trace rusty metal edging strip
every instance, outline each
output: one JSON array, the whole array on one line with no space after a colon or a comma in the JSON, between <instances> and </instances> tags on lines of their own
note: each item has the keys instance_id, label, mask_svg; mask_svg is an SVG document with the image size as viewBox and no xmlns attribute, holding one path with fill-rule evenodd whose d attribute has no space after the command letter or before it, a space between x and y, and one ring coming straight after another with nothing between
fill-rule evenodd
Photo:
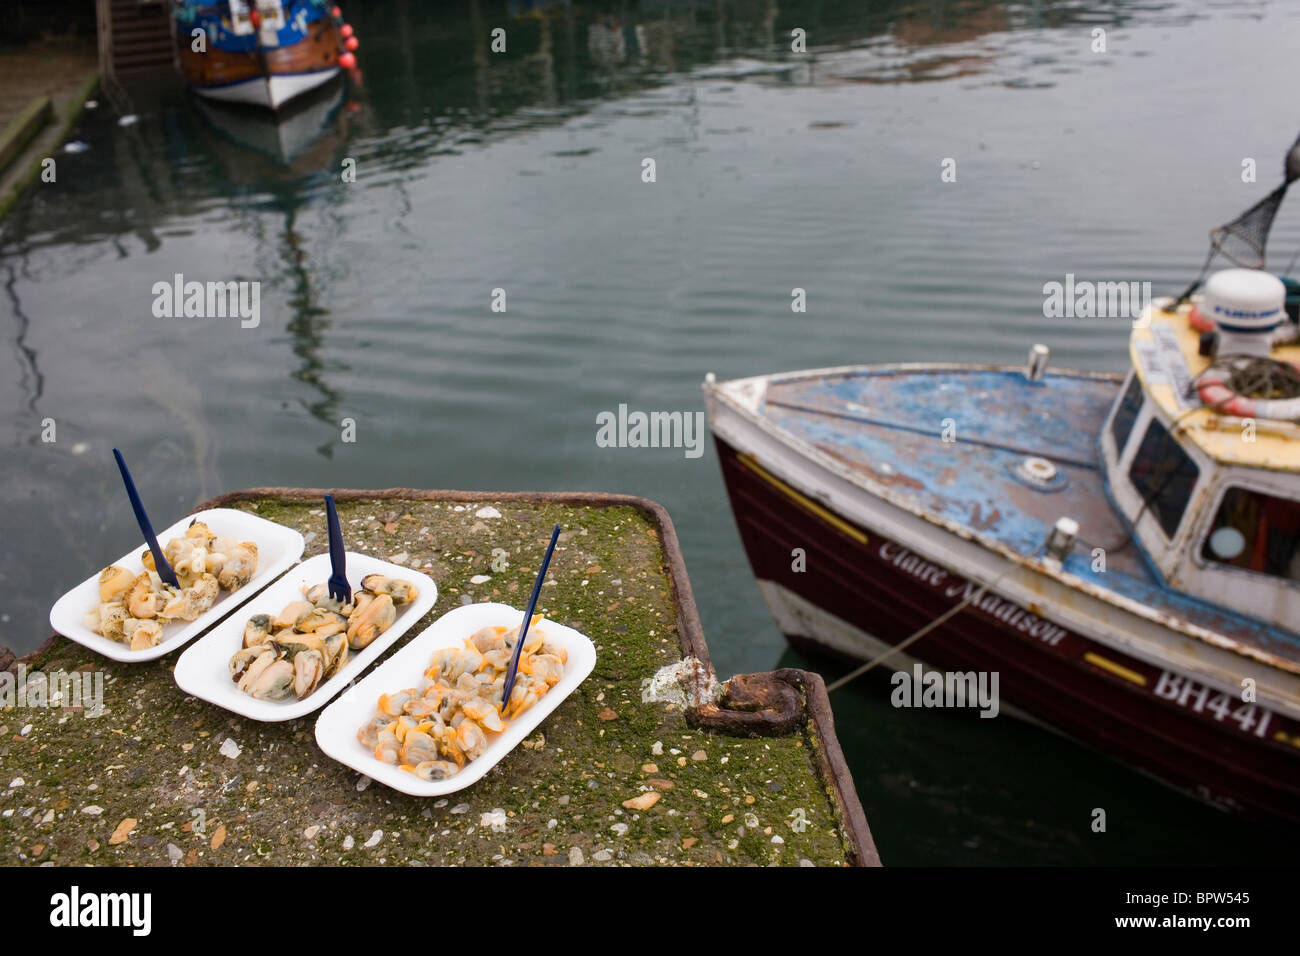
<instances>
[{"instance_id":1,"label":"rusty metal edging strip","mask_svg":"<svg viewBox=\"0 0 1300 956\"><path fill-rule=\"evenodd\" d=\"M740 675L729 681L722 708L715 705L690 709L686 716L693 725L722 734L756 736L786 736L808 723L818 769L829 789L855 866L881 866L879 856L836 735L829 699L820 675L790 668L763 674ZM400 499L495 503L513 501L581 507L632 507L640 512L652 523L659 538L674 590L679 639L684 657L693 657L705 665L697 676L696 700L714 672L677 535L668 511L658 503L640 496L589 492L490 492L399 488L377 489L314 489L279 487L257 487L223 494L197 504L190 513L255 499L318 500L328 493L339 501ZM32 661L48 650L59 636L55 633L30 654L18 659L6 648L0 647L0 670L10 669L20 661Z\"/></svg>"}]
</instances>

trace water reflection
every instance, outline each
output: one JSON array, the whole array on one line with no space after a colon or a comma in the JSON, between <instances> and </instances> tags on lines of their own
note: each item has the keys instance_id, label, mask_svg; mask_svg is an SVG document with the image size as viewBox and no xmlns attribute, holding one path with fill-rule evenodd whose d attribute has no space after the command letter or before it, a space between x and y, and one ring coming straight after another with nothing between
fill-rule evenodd
<instances>
[{"instance_id":1,"label":"water reflection","mask_svg":"<svg viewBox=\"0 0 1300 956\"><path fill-rule=\"evenodd\" d=\"M242 204L245 233L254 237L259 247L256 258L259 263L281 262L280 270L267 269L260 280L269 288L288 286L287 304L290 314L286 327L298 365L290 373L292 379L309 387L316 395L299 399L308 414L326 426L337 427L340 391L328 382L328 364L320 355L330 326L328 309L320 305L314 282L315 269L299 223L300 213L329 183L355 181L355 161L350 162L343 149L364 111L361 85L342 76L291 105L290 109L274 114L193 97L192 103L207 124L209 149L219 158L230 182L246 184L257 189L257 202ZM270 210L282 217L282 224L270 237L262 215ZM328 459L333 456L333 441L318 446L317 452ZM338 363L333 370L346 371L347 365Z\"/></svg>"}]
</instances>

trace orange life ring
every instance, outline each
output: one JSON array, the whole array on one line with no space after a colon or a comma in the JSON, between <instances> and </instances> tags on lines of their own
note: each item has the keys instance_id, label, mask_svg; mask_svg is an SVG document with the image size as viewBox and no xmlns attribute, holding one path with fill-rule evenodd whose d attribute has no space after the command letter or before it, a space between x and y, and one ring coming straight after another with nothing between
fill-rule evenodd
<instances>
[{"instance_id":1,"label":"orange life ring","mask_svg":"<svg viewBox=\"0 0 1300 956\"><path fill-rule=\"evenodd\" d=\"M1214 410L1242 418L1257 418L1287 421L1300 421L1300 398L1284 399L1253 399L1233 391L1227 383L1233 371L1231 358L1222 364L1212 365L1196 379L1198 393L1203 403Z\"/></svg>"}]
</instances>

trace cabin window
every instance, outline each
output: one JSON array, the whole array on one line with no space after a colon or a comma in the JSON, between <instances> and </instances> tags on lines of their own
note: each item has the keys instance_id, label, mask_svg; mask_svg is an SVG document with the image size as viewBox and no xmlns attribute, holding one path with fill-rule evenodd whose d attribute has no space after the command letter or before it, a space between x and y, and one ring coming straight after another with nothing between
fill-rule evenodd
<instances>
[{"instance_id":1,"label":"cabin window","mask_svg":"<svg viewBox=\"0 0 1300 956\"><path fill-rule=\"evenodd\" d=\"M1120 456L1133 428L1134 422L1140 410L1142 402L1142 384L1135 373L1130 375L1128 386L1124 390L1113 415L1111 430L1116 448L1116 457Z\"/></svg>"},{"instance_id":2,"label":"cabin window","mask_svg":"<svg viewBox=\"0 0 1300 956\"><path fill-rule=\"evenodd\" d=\"M1238 568L1300 582L1300 502L1239 487L1230 487L1225 493L1202 549L1204 559Z\"/></svg>"},{"instance_id":3,"label":"cabin window","mask_svg":"<svg viewBox=\"0 0 1300 956\"><path fill-rule=\"evenodd\" d=\"M1167 537L1172 538L1184 513L1199 472L1194 462L1160 422L1152 419L1130 468L1129 477L1142 499L1144 507L1154 514Z\"/></svg>"}]
</instances>

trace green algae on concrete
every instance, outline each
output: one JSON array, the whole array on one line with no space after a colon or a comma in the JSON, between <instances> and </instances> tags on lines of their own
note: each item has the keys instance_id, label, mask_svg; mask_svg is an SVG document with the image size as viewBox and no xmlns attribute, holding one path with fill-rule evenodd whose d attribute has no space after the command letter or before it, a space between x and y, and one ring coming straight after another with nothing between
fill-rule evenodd
<instances>
[{"instance_id":1,"label":"green algae on concrete","mask_svg":"<svg viewBox=\"0 0 1300 956\"><path fill-rule=\"evenodd\" d=\"M104 660L72 642L57 638L26 662L29 671L100 671L104 681L103 715L92 718L77 708L0 707L0 863L66 865L170 864L569 865L843 865L851 855L831 793L818 771L814 737L737 738L691 728L678 706L642 700L642 681L681 658L673 585L654 524L634 506L581 507L534 501L382 498L338 501L348 547L416 568L435 578L440 592L434 610L399 641L399 645L459 604L486 600L523 605L555 522L563 528L538 608L590 636L598 651L596 669L529 739L467 790L436 800L399 794L325 757L313 740L314 715L281 724L258 724L186 695L171 680L177 652L152 663L125 664ZM264 498L230 504L303 531L307 557L327 550L324 513L318 501Z\"/></svg>"}]
</instances>

